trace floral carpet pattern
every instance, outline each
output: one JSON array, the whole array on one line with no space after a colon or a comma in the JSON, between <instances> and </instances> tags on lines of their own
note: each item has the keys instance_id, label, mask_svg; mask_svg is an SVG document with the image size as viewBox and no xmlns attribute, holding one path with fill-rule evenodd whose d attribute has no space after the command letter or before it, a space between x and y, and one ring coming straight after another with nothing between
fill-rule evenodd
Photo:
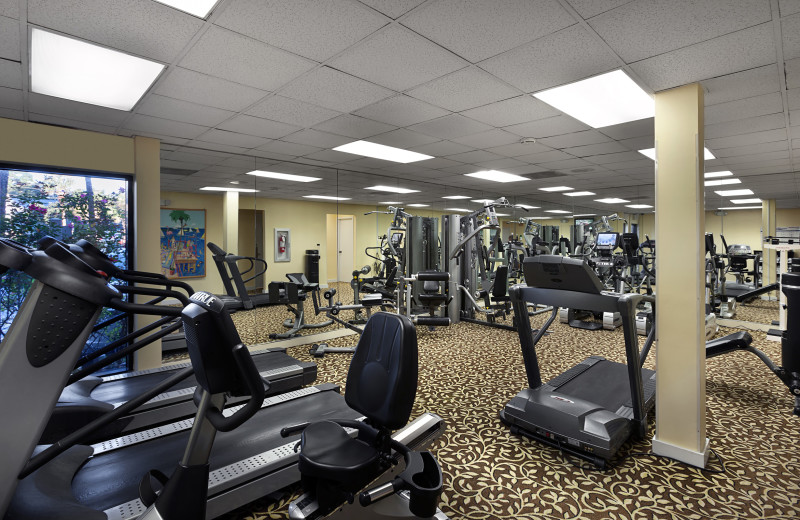
<instances>
[{"instance_id":1,"label":"floral carpet pattern","mask_svg":"<svg viewBox=\"0 0 800 520\"><path fill-rule=\"evenodd\" d=\"M418 331L420 358L419 387L412 417L429 410L440 415L447 421L447 432L432 448L441 464L446 482L440 506L451 519L595 519L599 520L784 519L800 517L800 418L792 415L793 399L787 390L757 357L744 351L725 355L707 361L707 432L712 448L724 463L724 470L713 454L705 472L669 460L648 455L656 425L652 416L646 438L626 443L611 470L600 472L575 466L557 450L512 434L499 420L497 413L527 383L517 333L461 322L450 327ZM583 331L556 322L537 347L544 381L550 379L589 355L601 355L613 360L624 361L623 331ZM263 498L223 517L227 520L286 519L286 505L298 488L291 488L284 497ZM318 380L344 384L350 356L336 353L314 360L307 345L289 348L289 353L300 360L318 362ZM254 343L264 341L262 331L275 329L256 311L233 315L243 338ZM763 332L751 332L756 345L780 365L780 344L767 341ZM356 335L330 341L331 346L353 345ZM531 317L534 326L543 323L547 315ZM654 368L655 352L651 352L646 365ZM733 331L725 328L719 335Z\"/></svg>"}]
</instances>

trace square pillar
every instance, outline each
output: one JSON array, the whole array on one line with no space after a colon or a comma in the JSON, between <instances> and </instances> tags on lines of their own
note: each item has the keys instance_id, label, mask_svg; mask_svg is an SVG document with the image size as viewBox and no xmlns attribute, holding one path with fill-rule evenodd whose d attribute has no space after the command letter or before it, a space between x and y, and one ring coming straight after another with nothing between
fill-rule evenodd
<instances>
[{"instance_id":1,"label":"square pillar","mask_svg":"<svg viewBox=\"0 0 800 520\"><path fill-rule=\"evenodd\" d=\"M239 211L239 192L225 192L223 202L223 249L227 252L238 256L238 233Z\"/></svg>"},{"instance_id":2,"label":"square pillar","mask_svg":"<svg viewBox=\"0 0 800 520\"><path fill-rule=\"evenodd\" d=\"M657 374L656 407L656 432L653 442L653 453L668 456L695 466L704 467L710 454L706 436L705 313L704 232L705 226L703 173L704 111L703 92L700 84L692 84L655 94L656 178L655 182L657 263L656 276L656 354Z\"/></svg>"},{"instance_id":3,"label":"square pillar","mask_svg":"<svg viewBox=\"0 0 800 520\"><path fill-rule=\"evenodd\" d=\"M767 236L775 236L776 232L776 205L775 200L762 200L762 210L761 239L763 244ZM777 265L777 252L773 249L762 248L762 264L763 268L762 273L762 285L766 285L777 282L776 263Z\"/></svg>"}]
</instances>

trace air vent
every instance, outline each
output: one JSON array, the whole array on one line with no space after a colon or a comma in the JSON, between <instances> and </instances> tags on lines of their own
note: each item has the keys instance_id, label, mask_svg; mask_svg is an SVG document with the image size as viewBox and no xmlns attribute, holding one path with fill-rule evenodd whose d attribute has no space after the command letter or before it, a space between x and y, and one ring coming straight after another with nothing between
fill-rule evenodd
<instances>
[{"instance_id":1,"label":"air vent","mask_svg":"<svg viewBox=\"0 0 800 520\"><path fill-rule=\"evenodd\" d=\"M173 168L161 168L161 174L180 176L188 176L193 174L197 172L196 170L183 169Z\"/></svg>"}]
</instances>

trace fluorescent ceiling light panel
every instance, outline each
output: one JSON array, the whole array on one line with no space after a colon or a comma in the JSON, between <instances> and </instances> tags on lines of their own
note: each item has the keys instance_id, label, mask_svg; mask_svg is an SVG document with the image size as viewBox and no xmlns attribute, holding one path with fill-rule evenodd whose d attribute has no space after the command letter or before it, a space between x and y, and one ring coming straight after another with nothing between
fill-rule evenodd
<instances>
[{"instance_id":1,"label":"fluorescent ceiling light panel","mask_svg":"<svg viewBox=\"0 0 800 520\"><path fill-rule=\"evenodd\" d=\"M715 191L716 194L723 197L730 197L741 196L754 195L753 191L749 189L738 189L734 190L727 190Z\"/></svg>"},{"instance_id":2,"label":"fluorescent ceiling light panel","mask_svg":"<svg viewBox=\"0 0 800 520\"><path fill-rule=\"evenodd\" d=\"M416 204L410 204L407 206L412 207L427 207L430 205L426 204L414 203Z\"/></svg>"},{"instance_id":3,"label":"fluorescent ceiling light panel","mask_svg":"<svg viewBox=\"0 0 800 520\"><path fill-rule=\"evenodd\" d=\"M727 179L708 180L704 182L704 186L718 186L723 185L740 184L741 180L737 178Z\"/></svg>"},{"instance_id":4,"label":"fluorescent ceiling light panel","mask_svg":"<svg viewBox=\"0 0 800 520\"><path fill-rule=\"evenodd\" d=\"M619 198L604 198L602 199L595 199L595 202L599 202L609 204L616 204L627 203L631 201Z\"/></svg>"},{"instance_id":5,"label":"fluorescent ceiling light panel","mask_svg":"<svg viewBox=\"0 0 800 520\"><path fill-rule=\"evenodd\" d=\"M522 181L528 179L524 177L496 170L486 170L468 174L465 175L472 177L495 182L505 183Z\"/></svg>"},{"instance_id":6,"label":"fluorescent ceiling light panel","mask_svg":"<svg viewBox=\"0 0 800 520\"><path fill-rule=\"evenodd\" d=\"M632 204L624 206L626 207L636 209L642 209L651 208L654 206L647 204Z\"/></svg>"},{"instance_id":7,"label":"fluorescent ceiling light panel","mask_svg":"<svg viewBox=\"0 0 800 520\"><path fill-rule=\"evenodd\" d=\"M553 187L539 188L540 191L551 192L555 192L568 191L573 190L573 188L565 186L557 186Z\"/></svg>"},{"instance_id":8,"label":"fluorescent ceiling light panel","mask_svg":"<svg viewBox=\"0 0 800 520\"><path fill-rule=\"evenodd\" d=\"M762 209L762 205L758 205L756 206L741 206L725 207L721 207L717 209L724 210L732 210L753 209Z\"/></svg>"},{"instance_id":9,"label":"fluorescent ceiling light panel","mask_svg":"<svg viewBox=\"0 0 800 520\"><path fill-rule=\"evenodd\" d=\"M165 67L165 65L68 37L33 28L31 40L31 92L126 111L130 111L147 91Z\"/></svg>"},{"instance_id":10,"label":"fluorescent ceiling light panel","mask_svg":"<svg viewBox=\"0 0 800 520\"><path fill-rule=\"evenodd\" d=\"M462 212L468 213L471 212L469 209L461 208L444 208L445 211Z\"/></svg>"},{"instance_id":11,"label":"fluorescent ceiling light panel","mask_svg":"<svg viewBox=\"0 0 800 520\"><path fill-rule=\"evenodd\" d=\"M319 195L307 195L302 197L305 198L317 199L328 200L332 200L339 201L350 200L350 198L340 197L331 196Z\"/></svg>"},{"instance_id":12,"label":"fluorescent ceiling light panel","mask_svg":"<svg viewBox=\"0 0 800 520\"><path fill-rule=\"evenodd\" d=\"M520 208L527 209L537 209L541 207L529 205L523 204L516 204L515 206Z\"/></svg>"},{"instance_id":13,"label":"fluorescent ceiling light panel","mask_svg":"<svg viewBox=\"0 0 800 520\"><path fill-rule=\"evenodd\" d=\"M406 164L410 163L434 158L435 157L402 149L361 140L333 148L333 150L369 157Z\"/></svg>"},{"instance_id":14,"label":"fluorescent ceiling light panel","mask_svg":"<svg viewBox=\"0 0 800 520\"><path fill-rule=\"evenodd\" d=\"M638 152L646 156L652 160L656 160L656 155L655 148L651 148L647 149L638 150ZM708 149L704 147L704 160L712 160L716 158Z\"/></svg>"},{"instance_id":15,"label":"fluorescent ceiling light panel","mask_svg":"<svg viewBox=\"0 0 800 520\"><path fill-rule=\"evenodd\" d=\"M320 180L322 178L289 174L256 170L246 173L249 175L268 178L282 180L301 182L312 182Z\"/></svg>"},{"instance_id":16,"label":"fluorescent ceiling light panel","mask_svg":"<svg viewBox=\"0 0 800 520\"><path fill-rule=\"evenodd\" d=\"M506 217L510 216L510 214L502 213L496 213L496 216L501 217Z\"/></svg>"},{"instance_id":17,"label":"fluorescent ceiling light panel","mask_svg":"<svg viewBox=\"0 0 800 520\"><path fill-rule=\"evenodd\" d=\"M469 199L470 197L471 196L459 195L454 195L450 196L445 196L441 198L453 200L458 200Z\"/></svg>"},{"instance_id":18,"label":"fluorescent ceiling light panel","mask_svg":"<svg viewBox=\"0 0 800 520\"><path fill-rule=\"evenodd\" d=\"M622 70L616 70L611 72L533 94L537 98L588 125L594 128L598 128L653 117L655 113L654 100Z\"/></svg>"},{"instance_id":19,"label":"fluorescent ceiling light panel","mask_svg":"<svg viewBox=\"0 0 800 520\"><path fill-rule=\"evenodd\" d=\"M403 204L402 202L398 201L383 201L378 203L379 204L385 204L389 205L396 204Z\"/></svg>"},{"instance_id":20,"label":"fluorescent ceiling light panel","mask_svg":"<svg viewBox=\"0 0 800 520\"><path fill-rule=\"evenodd\" d=\"M573 217L583 217L594 216L597 214L574 214Z\"/></svg>"},{"instance_id":21,"label":"fluorescent ceiling light panel","mask_svg":"<svg viewBox=\"0 0 800 520\"><path fill-rule=\"evenodd\" d=\"M761 199L757 198L751 198L747 199L739 199L731 200L732 203L737 204L761 204Z\"/></svg>"},{"instance_id":22,"label":"fluorescent ceiling light panel","mask_svg":"<svg viewBox=\"0 0 800 520\"><path fill-rule=\"evenodd\" d=\"M261 190L242 188L220 187L214 187L209 186L200 188L200 190L205 191L212 191L235 192L242 192L249 193L258 192Z\"/></svg>"},{"instance_id":23,"label":"fluorescent ceiling light panel","mask_svg":"<svg viewBox=\"0 0 800 520\"><path fill-rule=\"evenodd\" d=\"M545 212L549 213L564 214L568 214L572 212L565 210L545 210Z\"/></svg>"},{"instance_id":24,"label":"fluorescent ceiling light panel","mask_svg":"<svg viewBox=\"0 0 800 520\"><path fill-rule=\"evenodd\" d=\"M201 18L205 19L219 0L156 0L156 1Z\"/></svg>"},{"instance_id":25,"label":"fluorescent ceiling light panel","mask_svg":"<svg viewBox=\"0 0 800 520\"><path fill-rule=\"evenodd\" d=\"M471 201L475 203L485 204L489 204L495 201L491 199L472 199Z\"/></svg>"},{"instance_id":26,"label":"fluorescent ceiling light panel","mask_svg":"<svg viewBox=\"0 0 800 520\"><path fill-rule=\"evenodd\" d=\"M394 193L403 194L415 193L421 190L416 190L397 187L380 185L373 186L364 188L364 189L378 191Z\"/></svg>"},{"instance_id":27,"label":"fluorescent ceiling light panel","mask_svg":"<svg viewBox=\"0 0 800 520\"><path fill-rule=\"evenodd\" d=\"M596 193L588 191L577 191L579 192L564 193L564 195L572 197L582 196L586 196L595 195Z\"/></svg>"},{"instance_id":28,"label":"fluorescent ceiling light panel","mask_svg":"<svg viewBox=\"0 0 800 520\"><path fill-rule=\"evenodd\" d=\"M730 171L720 171L716 172L710 172L704 173L704 177L705 179L722 177L726 177L733 176L733 173Z\"/></svg>"}]
</instances>

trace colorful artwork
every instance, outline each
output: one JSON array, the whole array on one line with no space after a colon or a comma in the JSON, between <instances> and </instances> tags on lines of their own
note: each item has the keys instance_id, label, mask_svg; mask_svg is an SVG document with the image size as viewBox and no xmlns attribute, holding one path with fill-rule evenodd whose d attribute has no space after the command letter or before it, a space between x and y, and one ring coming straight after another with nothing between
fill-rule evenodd
<instances>
[{"instance_id":1,"label":"colorful artwork","mask_svg":"<svg viewBox=\"0 0 800 520\"><path fill-rule=\"evenodd\" d=\"M204 277L206 273L205 252L205 210L197 210L166 208L161 208L160 221L160 227L161 231L160 244L162 274L171 279L180 278Z\"/></svg>"}]
</instances>

